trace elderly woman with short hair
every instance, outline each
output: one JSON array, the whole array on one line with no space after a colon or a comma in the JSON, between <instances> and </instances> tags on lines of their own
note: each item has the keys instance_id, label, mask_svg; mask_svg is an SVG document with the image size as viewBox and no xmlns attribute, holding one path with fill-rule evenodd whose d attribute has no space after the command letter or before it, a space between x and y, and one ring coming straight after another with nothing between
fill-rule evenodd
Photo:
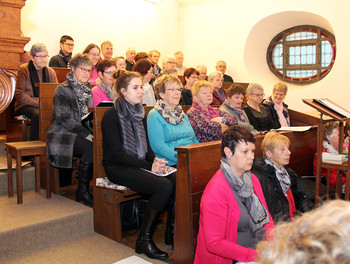
<instances>
[{"instance_id":1,"label":"elderly woman with short hair","mask_svg":"<svg viewBox=\"0 0 350 264\"><path fill-rule=\"evenodd\" d=\"M237 124L236 118L231 116L226 113L212 107L210 105L213 99L213 85L209 82L204 80L195 82L191 89L193 96L193 103L191 108L187 112L188 117L196 135L197 140L200 142L205 142L217 140L220 140L224 131L229 127Z\"/></svg>"},{"instance_id":2,"label":"elderly woman with short hair","mask_svg":"<svg viewBox=\"0 0 350 264\"><path fill-rule=\"evenodd\" d=\"M288 88L286 84L282 82L278 82L274 87L272 92L272 96L269 97L263 101L263 104L269 108L272 117L274 122L274 126L275 128L286 127L290 126L290 121L288 109L288 105L283 102L288 90Z\"/></svg>"},{"instance_id":3,"label":"elderly woman with short hair","mask_svg":"<svg viewBox=\"0 0 350 264\"><path fill-rule=\"evenodd\" d=\"M305 212L312 209L314 203L312 199L314 195L311 191L307 189L302 179L298 177L296 173L287 166L289 163L291 153L289 149L290 145L290 141L287 137L276 132L268 132L265 136L261 144L261 149L264 157L256 157L251 171L256 175L259 180L270 212L275 222L293 219L297 212Z\"/></svg>"},{"instance_id":4,"label":"elderly woman with short hair","mask_svg":"<svg viewBox=\"0 0 350 264\"><path fill-rule=\"evenodd\" d=\"M245 91L243 87L239 84L234 84L227 90L226 95L226 99L219 109L224 112L225 112L231 116L235 117L239 126L241 126L245 127L255 135L259 133L250 123L248 118L246 114L242 109L242 105L245 95Z\"/></svg>"},{"instance_id":5,"label":"elderly woman with short hair","mask_svg":"<svg viewBox=\"0 0 350 264\"><path fill-rule=\"evenodd\" d=\"M17 115L24 115L31 119L30 136L30 140L39 140L39 88L35 87L35 83L56 83L58 82L55 71L51 68L47 66L48 62L48 52L46 46L41 43L35 43L30 50L30 56L31 60L27 63L21 65L18 74L15 92L15 111Z\"/></svg>"},{"instance_id":6,"label":"elderly woman with short hair","mask_svg":"<svg viewBox=\"0 0 350 264\"><path fill-rule=\"evenodd\" d=\"M223 75L221 72L217 71L213 72L208 75L208 81L212 83L214 88L213 95L213 101L211 105L220 105L224 102L226 97L224 89L222 88L223 82Z\"/></svg>"},{"instance_id":7,"label":"elderly woman with short hair","mask_svg":"<svg viewBox=\"0 0 350 264\"><path fill-rule=\"evenodd\" d=\"M195 134L187 116L183 111L182 107L178 104L181 96L181 82L177 77L170 75L163 75L155 81L155 90L158 98L160 98L154 108L148 113L147 120L148 134L151 147L153 151L158 158L165 158L168 162L168 166L175 166L177 163L177 153L174 148L180 146L198 143Z\"/></svg>"},{"instance_id":8,"label":"elderly woman with short hair","mask_svg":"<svg viewBox=\"0 0 350 264\"><path fill-rule=\"evenodd\" d=\"M125 71L126 67L125 58L121 56L117 57L115 57L111 60L115 63L116 69L124 69Z\"/></svg>"},{"instance_id":9,"label":"elderly woman with short hair","mask_svg":"<svg viewBox=\"0 0 350 264\"><path fill-rule=\"evenodd\" d=\"M47 133L47 156L50 163L54 166L60 168L72 168L72 156L80 158L80 162L78 170L78 188L76 192L76 200L91 206L93 205L93 197L89 190L90 179L92 178L93 152L93 138L92 131L82 125L82 121L88 113L88 107L92 107L92 94L90 86L89 77L93 67L93 63L89 55L77 53L71 60L71 72L67 74L67 80L57 87L53 99L53 107L51 125Z\"/></svg>"},{"instance_id":10,"label":"elderly woman with short hair","mask_svg":"<svg viewBox=\"0 0 350 264\"><path fill-rule=\"evenodd\" d=\"M263 100L264 95L264 91L263 87L259 84L255 83L250 83L246 90L247 96L247 102L243 109L247 115L249 120L250 124L253 125L256 130L261 131L268 131L275 128L270 112L267 107L261 104Z\"/></svg>"}]
</instances>

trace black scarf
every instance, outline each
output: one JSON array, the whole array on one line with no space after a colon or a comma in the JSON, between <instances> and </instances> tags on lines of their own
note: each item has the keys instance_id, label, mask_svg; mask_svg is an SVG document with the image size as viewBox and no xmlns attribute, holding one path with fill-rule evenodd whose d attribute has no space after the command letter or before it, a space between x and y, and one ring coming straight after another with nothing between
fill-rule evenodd
<instances>
[{"instance_id":1,"label":"black scarf","mask_svg":"<svg viewBox=\"0 0 350 264\"><path fill-rule=\"evenodd\" d=\"M132 105L126 100L122 97L118 97L114 102L114 106L119 118L121 126L122 137L123 143L122 141L123 150L128 154L142 160L146 158L145 157L147 152L147 142L145 130L142 120L143 120L145 116L145 112L143 106L140 104Z\"/></svg>"},{"instance_id":2,"label":"black scarf","mask_svg":"<svg viewBox=\"0 0 350 264\"><path fill-rule=\"evenodd\" d=\"M69 68L70 68L70 63L72 55L72 53L71 53L67 55L64 54L62 50L61 49L58 55L63 59L63 60L66 64L66 67Z\"/></svg>"},{"instance_id":3,"label":"black scarf","mask_svg":"<svg viewBox=\"0 0 350 264\"><path fill-rule=\"evenodd\" d=\"M31 59L28 63L29 72L31 84L32 85L33 93L34 97L39 97L39 88L35 86L35 83L40 83L40 81L38 75L37 69L36 69L32 60ZM49 81L49 76L47 67L44 67L42 70L42 83L48 83Z\"/></svg>"}]
</instances>

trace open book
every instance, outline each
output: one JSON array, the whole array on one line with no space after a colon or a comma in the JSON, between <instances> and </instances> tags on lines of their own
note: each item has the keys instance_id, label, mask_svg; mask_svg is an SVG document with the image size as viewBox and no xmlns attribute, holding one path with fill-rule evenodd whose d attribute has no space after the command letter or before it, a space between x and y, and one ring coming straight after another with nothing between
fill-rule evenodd
<instances>
[{"instance_id":1,"label":"open book","mask_svg":"<svg viewBox=\"0 0 350 264\"><path fill-rule=\"evenodd\" d=\"M326 99L313 99L313 101L332 111L337 114L344 118L350 118L350 112L345 109L340 107L336 105L330 101Z\"/></svg>"},{"instance_id":2,"label":"open book","mask_svg":"<svg viewBox=\"0 0 350 264\"><path fill-rule=\"evenodd\" d=\"M177 169L169 166L165 166L164 172L163 170L161 173L156 173L149 170L148 170L141 168L141 169L151 173L157 176L158 176L162 177L167 176L176 171L177 171Z\"/></svg>"}]
</instances>

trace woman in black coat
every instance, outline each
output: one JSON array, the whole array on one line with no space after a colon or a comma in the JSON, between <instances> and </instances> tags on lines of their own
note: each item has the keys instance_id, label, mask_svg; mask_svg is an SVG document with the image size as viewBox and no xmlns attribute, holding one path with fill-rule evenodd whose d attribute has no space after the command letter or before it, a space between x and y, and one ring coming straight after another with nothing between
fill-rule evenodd
<instances>
[{"instance_id":1,"label":"woman in black coat","mask_svg":"<svg viewBox=\"0 0 350 264\"><path fill-rule=\"evenodd\" d=\"M149 144L145 119L145 112L142 104L142 85L141 76L137 73L118 69L113 76L116 78L115 88L119 96L114 102L114 106L105 113L101 125L103 137L103 164L107 176L110 181L117 184L126 186L139 193L146 194L150 196L149 202L145 210L143 215L140 233L136 242L135 252L140 254L143 253L151 258L158 259L166 259L169 255L161 250L153 243L153 230L158 220L161 213L168 203L168 215L166 233L166 243L173 243L174 221L174 206L176 179L176 173L164 173L175 169L167 167L165 159L160 159L155 156Z\"/></svg>"},{"instance_id":2,"label":"woman in black coat","mask_svg":"<svg viewBox=\"0 0 350 264\"><path fill-rule=\"evenodd\" d=\"M289 150L290 141L287 137L275 132L270 132L266 134L261 146L264 158L259 157L254 159L254 163L251 172L257 176L261 184L268 207L270 213L275 222L292 219L297 212L304 212L310 210L313 204L312 199L313 194L306 187L300 178L288 166L291 152Z\"/></svg>"}]
</instances>

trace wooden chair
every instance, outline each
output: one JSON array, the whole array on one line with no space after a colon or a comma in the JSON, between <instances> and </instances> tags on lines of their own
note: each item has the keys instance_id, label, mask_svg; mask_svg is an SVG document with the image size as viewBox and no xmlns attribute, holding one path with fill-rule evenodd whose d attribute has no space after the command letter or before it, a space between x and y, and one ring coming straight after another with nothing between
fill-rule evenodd
<instances>
[{"instance_id":1,"label":"wooden chair","mask_svg":"<svg viewBox=\"0 0 350 264\"><path fill-rule=\"evenodd\" d=\"M30 156L34 156L35 170L35 191L38 192L40 191L39 177L40 157L46 157L46 143L41 141L24 141L22 142L17 142L5 143L7 150L8 177L8 193L9 197L13 197L13 188L12 165L12 158L16 158L16 172L17 194L17 203L22 205L23 201L22 160L22 157ZM46 198L51 198L50 183L49 173L46 173Z\"/></svg>"},{"instance_id":2,"label":"wooden chair","mask_svg":"<svg viewBox=\"0 0 350 264\"><path fill-rule=\"evenodd\" d=\"M125 190L119 190L106 187L96 186L96 178L106 177L102 161L103 157L102 140L101 122L104 114L110 107L98 107L88 109L93 112L93 133L94 139L93 143L94 159L93 167L94 173L94 214L94 230L99 233L120 243L122 239L122 234L120 210L120 204L126 201L141 197L139 194L134 191L129 189Z\"/></svg>"},{"instance_id":3,"label":"wooden chair","mask_svg":"<svg viewBox=\"0 0 350 264\"><path fill-rule=\"evenodd\" d=\"M15 118L16 116L14 108L14 103L15 99L14 98L6 110L6 134L7 142L11 142L26 141L30 139L30 127L31 121L29 120L20 120Z\"/></svg>"}]
</instances>

